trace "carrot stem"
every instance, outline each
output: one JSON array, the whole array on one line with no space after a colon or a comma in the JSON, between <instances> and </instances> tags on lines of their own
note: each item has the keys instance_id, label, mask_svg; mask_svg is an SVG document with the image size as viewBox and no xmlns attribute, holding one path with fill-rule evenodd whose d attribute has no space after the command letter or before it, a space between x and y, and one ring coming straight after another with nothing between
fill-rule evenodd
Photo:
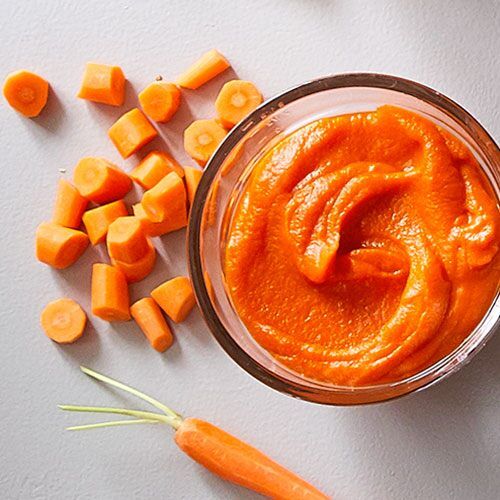
<instances>
[{"instance_id":1,"label":"carrot stem","mask_svg":"<svg viewBox=\"0 0 500 500\"><path fill-rule=\"evenodd\" d=\"M76 431L106 427L121 426L137 424L156 424L160 423L159 421L150 419L134 419L132 420L121 420L105 422L75 426L67 427L66 430L71 431Z\"/></svg>"},{"instance_id":2,"label":"carrot stem","mask_svg":"<svg viewBox=\"0 0 500 500\"><path fill-rule=\"evenodd\" d=\"M82 412L98 413L115 414L131 416L140 419L148 419L169 425L175 429L177 429L182 421L179 417L175 417L168 415L164 415L156 413L139 410L133 410L111 407L97 407L89 406L67 405L57 405L60 409L65 411Z\"/></svg>"},{"instance_id":3,"label":"carrot stem","mask_svg":"<svg viewBox=\"0 0 500 500\"><path fill-rule=\"evenodd\" d=\"M94 371L86 367L80 366L81 371L91 377L127 392L151 404L169 416L181 422L183 417L159 401L151 397L140 391L111 378Z\"/></svg>"}]
</instances>

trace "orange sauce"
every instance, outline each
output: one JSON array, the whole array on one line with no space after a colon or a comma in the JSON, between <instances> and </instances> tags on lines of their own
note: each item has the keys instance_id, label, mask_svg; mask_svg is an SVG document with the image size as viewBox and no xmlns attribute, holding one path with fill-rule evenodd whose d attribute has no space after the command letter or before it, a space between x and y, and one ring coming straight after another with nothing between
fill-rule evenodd
<instances>
[{"instance_id":1,"label":"orange sauce","mask_svg":"<svg viewBox=\"0 0 500 500\"><path fill-rule=\"evenodd\" d=\"M225 276L236 311L258 343L286 366L307 377L339 385L356 386L399 380L418 372L451 352L465 339L484 316L498 288L500 273L500 214L495 198L473 155L462 142L423 117L395 107L383 106L376 111L321 119L294 132L270 149L255 165L233 216L225 251Z\"/></svg>"}]
</instances>

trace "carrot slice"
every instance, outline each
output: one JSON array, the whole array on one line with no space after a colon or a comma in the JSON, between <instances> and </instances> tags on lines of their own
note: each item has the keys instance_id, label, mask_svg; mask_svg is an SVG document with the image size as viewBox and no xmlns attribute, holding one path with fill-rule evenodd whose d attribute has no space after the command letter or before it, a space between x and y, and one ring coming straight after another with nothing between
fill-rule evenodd
<instances>
[{"instance_id":1,"label":"carrot slice","mask_svg":"<svg viewBox=\"0 0 500 500\"><path fill-rule=\"evenodd\" d=\"M89 240L87 235L80 231L55 224L51 222L43 222L38 227L36 233L36 255L38 260L55 268L60 269L66 268L78 260L88 246Z\"/></svg>"},{"instance_id":2,"label":"carrot slice","mask_svg":"<svg viewBox=\"0 0 500 500\"><path fill-rule=\"evenodd\" d=\"M112 264L123 272L127 282L132 283L140 281L150 274L154 267L156 260L156 250L152 242L148 238L147 243L147 250L145 255L139 259L131 263L120 261L112 257L110 259Z\"/></svg>"},{"instance_id":3,"label":"carrot slice","mask_svg":"<svg viewBox=\"0 0 500 500\"><path fill-rule=\"evenodd\" d=\"M163 352L169 348L173 342L173 337L170 329L160 309L156 303L152 298L147 297L141 299L133 304L130 309L131 314L134 319L150 343L153 348L159 352Z\"/></svg>"},{"instance_id":4,"label":"carrot slice","mask_svg":"<svg viewBox=\"0 0 500 500\"><path fill-rule=\"evenodd\" d=\"M96 102L116 106L121 106L125 98L125 77L121 68L117 66L113 66L90 62L86 64L82 84L77 97Z\"/></svg>"},{"instance_id":5,"label":"carrot slice","mask_svg":"<svg viewBox=\"0 0 500 500\"><path fill-rule=\"evenodd\" d=\"M191 167L185 167L185 180L189 205L192 206L197 187L199 183L202 176L202 171Z\"/></svg>"},{"instance_id":6,"label":"carrot slice","mask_svg":"<svg viewBox=\"0 0 500 500\"><path fill-rule=\"evenodd\" d=\"M214 120L203 119L194 121L190 126L185 129L184 134L184 147L187 154L193 158L199 165L204 166L227 134L226 130Z\"/></svg>"},{"instance_id":7,"label":"carrot slice","mask_svg":"<svg viewBox=\"0 0 500 500\"><path fill-rule=\"evenodd\" d=\"M222 125L226 128L231 128L244 118L260 104L263 100L262 95L254 84L248 81L238 80L233 80L224 84L217 97L215 103L215 108L219 119Z\"/></svg>"},{"instance_id":8,"label":"carrot slice","mask_svg":"<svg viewBox=\"0 0 500 500\"><path fill-rule=\"evenodd\" d=\"M171 214L165 221L156 223L151 221L147 216L141 203L138 203L132 206L133 210L134 216L138 218L140 221L146 234L151 237L157 237L175 231L184 227L187 225L187 219L185 211L180 211L176 214Z\"/></svg>"},{"instance_id":9,"label":"carrot slice","mask_svg":"<svg viewBox=\"0 0 500 500\"><path fill-rule=\"evenodd\" d=\"M144 189L150 189L153 187L170 172L175 171L180 177L184 177L184 170L175 160L175 159L166 153L158 151L153 151L146 156L130 173L130 177Z\"/></svg>"},{"instance_id":10,"label":"carrot slice","mask_svg":"<svg viewBox=\"0 0 500 500\"><path fill-rule=\"evenodd\" d=\"M272 460L262 452L210 423L196 418L186 418L175 432L175 441L179 448L194 460L223 479L250 489L270 498L284 500L327 500L328 497L292 472Z\"/></svg>"},{"instance_id":11,"label":"carrot slice","mask_svg":"<svg viewBox=\"0 0 500 500\"><path fill-rule=\"evenodd\" d=\"M144 257L148 251L148 241L140 222L135 216L125 216L118 218L109 225L107 237L107 247L109 255L114 259L127 263L132 263Z\"/></svg>"},{"instance_id":12,"label":"carrot slice","mask_svg":"<svg viewBox=\"0 0 500 500\"><path fill-rule=\"evenodd\" d=\"M43 310L40 317L41 326L48 337L58 343L66 344L73 343L82 336L87 320L86 315L79 304L73 300L68 298L62 298L47 304Z\"/></svg>"},{"instance_id":13,"label":"carrot slice","mask_svg":"<svg viewBox=\"0 0 500 500\"><path fill-rule=\"evenodd\" d=\"M167 281L156 288L151 293L152 297L172 320L177 323L182 322L187 316L195 304L195 299L193 290L190 281L187 277L180 276Z\"/></svg>"},{"instance_id":14,"label":"carrot slice","mask_svg":"<svg viewBox=\"0 0 500 500\"><path fill-rule=\"evenodd\" d=\"M153 222L162 222L171 219L178 221L181 220L187 220L186 199L186 193L183 181L175 172L171 172L165 177L155 186L144 193L141 204L148 218Z\"/></svg>"},{"instance_id":15,"label":"carrot slice","mask_svg":"<svg viewBox=\"0 0 500 500\"><path fill-rule=\"evenodd\" d=\"M52 220L56 224L71 228L76 228L80 226L82 220L82 216L88 204L88 200L80 194L78 190L69 182L64 179L59 179Z\"/></svg>"},{"instance_id":16,"label":"carrot slice","mask_svg":"<svg viewBox=\"0 0 500 500\"><path fill-rule=\"evenodd\" d=\"M120 169L108 161L103 158L91 157L86 157L81 159L75 168L74 173L74 182L79 192L86 198L98 204L108 203L122 198L129 192L132 187L132 182L128 175Z\"/></svg>"},{"instance_id":17,"label":"carrot slice","mask_svg":"<svg viewBox=\"0 0 500 500\"><path fill-rule=\"evenodd\" d=\"M152 83L139 93L138 98L141 106L145 114L151 119L157 122L165 123L171 119L178 109L181 101L181 93L176 84L159 81Z\"/></svg>"},{"instance_id":18,"label":"carrot slice","mask_svg":"<svg viewBox=\"0 0 500 500\"><path fill-rule=\"evenodd\" d=\"M204 54L178 78L177 83L182 87L195 90L231 66L226 58L220 53L216 49L212 49Z\"/></svg>"},{"instance_id":19,"label":"carrot slice","mask_svg":"<svg viewBox=\"0 0 500 500\"><path fill-rule=\"evenodd\" d=\"M47 81L38 75L26 70L21 70L9 74L4 81L3 93L10 106L17 111L27 117L34 117L38 116L47 103L48 97L49 85Z\"/></svg>"},{"instance_id":20,"label":"carrot slice","mask_svg":"<svg viewBox=\"0 0 500 500\"><path fill-rule=\"evenodd\" d=\"M143 112L136 108L124 114L112 125L108 131L108 135L124 159L127 158L137 151L146 144L155 138L158 134L156 130L147 119Z\"/></svg>"},{"instance_id":21,"label":"carrot slice","mask_svg":"<svg viewBox=\"0 0 500 500\"><path fill-rule=\"evenodd\" d=\"M123 216L127 216L128 214L126 206L123 200L119 200L114 202L91 209L84 213L82 219L86 230L90 240L93 245L97 245L105 240L110 224L118 218Z\"/></svg>"},{"instance_id":22,"label":"carrot slice","mask_svg":"<svg viewBox=\"0 0 500 500\"><path fill-rule=\"evenodd\" d=\"M97 263L93 265L92 272L91 300L92 308L92 313L96 316L106 321L127 321L130 319L128 286L124 275L120 269L103 263Z\"/></svg>"}]
</instances>

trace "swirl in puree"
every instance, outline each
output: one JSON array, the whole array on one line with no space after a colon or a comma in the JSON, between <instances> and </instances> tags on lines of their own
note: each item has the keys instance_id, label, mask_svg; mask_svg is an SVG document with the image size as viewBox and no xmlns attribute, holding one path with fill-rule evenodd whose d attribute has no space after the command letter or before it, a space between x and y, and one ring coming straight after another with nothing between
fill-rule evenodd
<instances>
[{"instance_id":1,"label":"swirl in puree","mask_svg":"<svg viewBox=\"0 0 500 500\"><path fill-rule=\"evenodd\" d=\"M232 217L225 251L224 266L226 282L236 311L256 341L284 365L304 376L338 385L357 386L399 380L411 376L450 353L468 336L487 311L497 291L500 276L499 243L499 210L492 190L473 155L462 142L423 117L396 107L382 106L377 111L320 119L290 134L257 160Z\"/></svg>"}]
</instances>

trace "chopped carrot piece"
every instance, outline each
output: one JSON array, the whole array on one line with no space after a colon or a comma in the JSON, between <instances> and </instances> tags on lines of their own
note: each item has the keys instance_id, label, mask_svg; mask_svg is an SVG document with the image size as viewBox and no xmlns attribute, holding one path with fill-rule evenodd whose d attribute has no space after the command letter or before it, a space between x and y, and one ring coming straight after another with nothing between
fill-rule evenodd
<instances>
[{"instance_id":1,"label":"chopped carrot piece","mask_svg":"<svg viewBox=\"0 0 500 500\"><path fill-rule=\"evenodd\" d=\"M187 316L195 304L195 299L193 290L190 281L187 277L180 276L167 281L153 290L151 294L152 297L172 320L177 323L182 322Z\"/></svg>"},{"instance_id":2,"label":"chopped carrot piece","mask_svg":"<svg viewBox=\"0 0 500 500\"><path fill-rule=\"evenodd\" d=\"M226 130L214 120L208 120L204 119L194 121L190 126L185 129L184 134L184 147L187 154L193 158L199 165L204 166L227 134Z\"/></svg>"},{"instance_id":3,"label":"chopped carrot piece","mask_svg":"<svg viewBox=\"0 0 500 500\"><path fill-rule=\"evenodd\" d=\"M215 108L219 119L222 125L226 128L231 128L245 117L259 105L262 103L263 99L261 94L254 84L250 82L241 80L233 80L224 84L215 101Z\"/></svg>"},{"instance_id":4,"label":"chopped carrot piece","mask_svg":"<svg viewBox=\"0 0 500 500\"><path fill-rule=\"evenodd\" d=\"M154 300L149 297L141 299L133 304L130 309L131 314L150 343L153 348L159 352L163 352L169 348L174 340L170 329L160 309Z\"/></svg>"},{"instance_id":5,"label":"chopped carrot piece","mask_svg":"<svg viewBox=\"0 0 500 500\"><path fill-rule=\"evenodd\" d=\"M5 80L3 88L3 93L10 106L17 111L27 117L34 117L38 116L47 103L48 97L49 86L48 82L37 74L25 70L21 70L9 74Z\"/></svg>"},{"instance_id":6,"label":"chopped carrot piece","mask_svg":"<svg viewBox=\"0 0 500 500\"><path fill-rule=\"evenodd\" d=\"M91 243L94 245L101 243L105 240L110 224L118 218L128 215L127 208L122 199L105 205L100 206L93 209L89 210L83 214L83 222Z\"/></svg>"},{"instance_id":7,"label":"chopped carrot piece","mask_svg":"<svg viewBox=\"0 0 500 500\"><path fill-rule=\"evenodd\" d=\"M175 231L184 227L187 225L187 220L186 211L181 210L176 214L170 214L166 220L162 222L152 222L147 216L141 203L136 203L133 207L134 216L139 219L147 236L156 237Z\"/></svg>"},{"instance_id":8,"label":"chopped carrot piece","mask_svg":"<svg viewBox=\"0 0 500 500\"><path fill-rule=\"evenodd\" d=\"M145 256L148 250L148 242L142 226L139 220L133 216L126 216L118 218L109 225L107 236L107 247L109 255L114 259L127 263L132 263L140 259Z\"/></svg>"},{"instance_id":9,"label":"chopped carrot piece","mask_svg":"<svg viewBox=\"0 0 500 500\"><path fill-rule=\"evenodd\" d=\"M212 49L203 55L178 78L177 83L182 87L190 89L196 89L215 77L226 69L230 67L230 64L226 58L216 50Z\"/></svg>"},{"instance_id":10,"label":"chopped carrot piece","mask_svg":"<svg viewBox=\"0 0 500 500\"><path fill-rule=\"evenodd\" d=\"M36 233L36 255L38 260L55 268L60 269L66 268L75 262L83 253L87 247L89 242L88 236L85 233L50 222L43 222L38 227Z\"/></svg>"},{"instance_id":11,"label":"chopped carrot piece","mask_svg":"<svg viewBox=\"0 0 500 500\"><path fill-rule=\"evenodd\" d=\"M121 68L117 66L113 66L89 62L86 64L82 84L79 92L77 96L83 99L115 106L121 106L125 98L125 77Z\"/></svg>"},{"instance_id":12,"label":"chopped carrot piece","mask_svg":"<svg viewBox=\"0 0 500 500\"><path fill-rule=\"evenodd\" d=\"M166 153L158 151L153 151L146 156L130 173L130 177L144 189L150 189L153 187L170 172L175 171L180 177L184 177L184 170L171 156Z\"/></svg>"},{"instance_id":13,"label":"chopped carrot piece","mask_svg":"<svg viewBox=\"0 0 500 500\"><path fill-rule=\"evenodd\" d=\"M96 316L106 321L127 321L130 319L128 286L123 272L119 268L102 263L93 264L92 273L91 299L92 307L92 313Z\"/></svg>"},{"instance_id":14,"label":"chopped carrot piece","mask_svg":"<svg viewBox=\"0 0 500 500\"><path fill-rule=\"evenodd\" d=\"M40 319L41 325L47 336L55 342L65 344L73 343L82 336L87 320L86 315L79 304L73 300L68 298L61 298L47 304L43 310Z\"/></svg>"},{"instance_id":15,"label":"chopped carrot piece","mask_svg":"<svg viewBox=\"0 0 500 500\"><path fill-rule=\"evenodd\" d=\"M85 157L79 161L74 172L74 182L81 195L90 200L98 204L103 204L123 198L129 192L132 187L132 182L127 174L117 167L103 158L91 157Z\"/></svg>"},{"instance_id":16,"label":"chopped carrot piece","mask_svg":"<svg viewBox=\"0 0 500 500\"><path fill-rule=\"evenodd\" d=\"M202 176L202 171L195 168L189 167L185 167L185 181L187 190L188 200L191 207L194 199L195 193L199 183Z\"/></svg>"},{"instance_id":17,"label":"chopped carrot piece","mask_svg":"<svg viewBox=\"0 0 500 500\"><path fill-rule=\"evenodd\" d=\"M59 179L52 221L52 222L66 227L77 228L80 226L82 220L82 216L88 204L88 200L80 194L78 190L69 182L64 179Z\"/></svg>"},{"instance_id":18,"label":"chopped carrot piece","mask_svg":"<svg viewBox=\"0 0 500 500\"><path fill-rule=\"evenodd\" d=\"M146 144L155 138L158 134L156 130L147 119L143 112L136 108L124 114L112 125L108 131L108 135L124 159L127 158L137 151Z\"/></svg>"},{"instance_id":19,"label":"chopped carrot piece","mask_svg":"<svg viewBox=\"0 0 500 500\"><path fill-rule=\"evenodd\" d=\"M171 172L165 177L155 186L144 193L141 204L148 218L153 222L162 222L169 219L182 220L187 219L186 200L186 193L183 181L175 172Z\"/></svg>"},{"instance_id":20,"label":"chopped carrot piece","mask_svg":"<svg viewBox=\"0 0 500 500\"><path fill-rule=\"evenodd\" d=\"M148 238L147 243L147 250L145 255L139 259L131 263L120 261L112 257L110 259L112 264L123 272L127 282L132 283L140 281L150 274L154 267L156 260L156 250L152 242Z\"/></svg>"},{"instance_id":21,"label":"chopped carrot piece","mask_svg":"<svg viewBox=\"0 0 500 500\"><path fill-rule=\"evenodd\" d=\"M157 122L165 123L171 119L178 109L181 101L181 93L176 84L158 81L152 83L139 93L138 98L141 106L145 114L151 119Z\"/></svg>"}]
</instances>

